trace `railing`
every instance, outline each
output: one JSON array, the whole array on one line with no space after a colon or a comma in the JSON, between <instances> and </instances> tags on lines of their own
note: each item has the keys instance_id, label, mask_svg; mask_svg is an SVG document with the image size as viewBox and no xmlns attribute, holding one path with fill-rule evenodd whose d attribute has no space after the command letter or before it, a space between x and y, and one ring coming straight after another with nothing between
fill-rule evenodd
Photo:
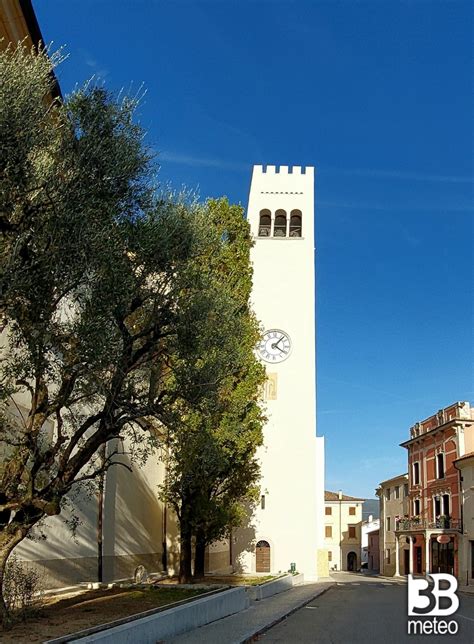
<instances>
[{"instance_id":1,"label":"railing","mask_svg":"<svg viewBox=\"0 0 474 644\"><path fill-rule=\"evenodd\" d=\"M439 530L450 530L461 531L462 529L461 521L452 519L448 517L443 517L433 521L426 519L399 519L396 523L396 530L399 531Z\"/></svg>"}]
</instances>

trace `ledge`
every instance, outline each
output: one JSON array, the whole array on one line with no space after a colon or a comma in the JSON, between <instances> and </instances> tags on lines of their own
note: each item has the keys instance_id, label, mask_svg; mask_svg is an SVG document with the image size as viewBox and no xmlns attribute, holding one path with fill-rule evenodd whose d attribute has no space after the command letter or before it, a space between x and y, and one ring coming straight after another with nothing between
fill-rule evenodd
<instances>
[{"instance_id":1,"label":"ledge","mask_svg":"<svg viewBox=\"0 0 474 644\"><path fill-rule=\"evenodd\" d=\"M247 592L253 601L259 601L290 589L294 586L303 584L304 579L304 575L300 573L295 575L286 575L275 580L269 581L259 586L255 586L247 587Z\"/></svg>"},{"instance_id":2,"label":"ledge","mask_svg":"<svg viewBox=\"0 0 474 644\"><path fill-rule=\"evenodd\" d=\"M241 611L249 607L249 598L244 587L240 587L222 591L214 591L196 599L185 600L184 604L172 606L168 608L163 607L135 615L90 629L84 630L45 642L44 644L62 644L66 642L82 644L97 642L104 644L129 644L134 641L143 644L154 644L158 641L178 635Z\"/></svg>"}]
</instances>

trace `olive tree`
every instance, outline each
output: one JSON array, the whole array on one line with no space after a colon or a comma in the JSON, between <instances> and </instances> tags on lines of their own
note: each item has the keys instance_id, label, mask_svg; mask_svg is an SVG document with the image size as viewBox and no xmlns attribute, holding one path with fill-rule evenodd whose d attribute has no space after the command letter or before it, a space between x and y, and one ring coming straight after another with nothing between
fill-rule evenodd
<instances>
[{"instance_id":1,"label":"olive tree","mask_svg":"<svg viewBox=\"0 0 474 644\"><path fill-rule=\"evenodd\" d=\"M183 302L200 293L188 282L188 263L199 255L201 245L195 233L198 207L172 196L157 194L154 183L154 168L140 128L133 119L136 101L125 98L120 101L101 87L87 86L61 103L49 101L52 68L59 60L58 55L35 54L20 46L0 54L0 272L2 328L0 378L0 590L7 560L13 549L43 517L58 514L66 495L77 485L94 479L116 462L114 448L104 458L102 446L146 424L143 420L152 417L156 423L175 403L180 391L166 388L169 350L175 348ZM5 603L0 595L0 618L5 622L8 617ZM148 432L139 439L141 449L150 436Z\"/></svg>"}]
</instances>

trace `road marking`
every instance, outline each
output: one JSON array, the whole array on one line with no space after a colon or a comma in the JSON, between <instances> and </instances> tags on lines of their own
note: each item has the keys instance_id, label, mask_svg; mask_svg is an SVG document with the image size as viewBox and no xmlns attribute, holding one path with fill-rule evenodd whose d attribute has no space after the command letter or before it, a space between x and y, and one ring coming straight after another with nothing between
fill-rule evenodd
<instances>
[{"instance_id":1,"label":"road marking","mask_svg":"<svg viewBox=\"0 0 474 644\"><path fill-rule=\"evenodd\" d=\"M316 609L319 607L315 606L307 606L304 608L309 609Z\"/></svg>"},{"instance_id":2,"label":"road marking","mask_svg":"<svg viewBox=\"0 0 474 644\"><path fill-rule=\"evenodd\" d=\"M353 585L357 586L361 585L360 583L356 582L352 582L351 585Z\"/></svg>"}]
</instances>

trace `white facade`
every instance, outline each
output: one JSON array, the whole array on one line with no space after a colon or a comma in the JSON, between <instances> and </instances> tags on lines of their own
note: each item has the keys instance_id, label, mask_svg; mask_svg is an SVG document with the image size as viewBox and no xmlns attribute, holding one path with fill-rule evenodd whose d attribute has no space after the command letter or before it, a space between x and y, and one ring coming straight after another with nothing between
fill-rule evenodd
<instances>
[{"instance_id":1,"label":"white facade","mask_svg":"<svg viewBox=\"0 0 474 644\"><path fill-rule=\"evenodd\" d=\"M314 227L314 168L280 167L278 173L274 166L254 166L248 208L248 218L255 241L252 256L254 270L253 299L254 309L266 332L260 353L267 370L266 399L268 422L264 430L264 445L259 454L262 470L261 488L263 497L259 508L246 528L236 534L236 568L249 572L256 572L255 545L263 540L270 545L270 572L288 571L292 562L309 579L317 578L318 552L323 540L324 476L324 438L316 438L315 310ZM261 212L272 220L268 236L261 236L260 221ZM286 225L277 230L283 213L287 215ZM301 216L301 232L297 231L297 216ZM295 217L291 228L290 221L292 212Z\"/></svg>"}]
</instances>

